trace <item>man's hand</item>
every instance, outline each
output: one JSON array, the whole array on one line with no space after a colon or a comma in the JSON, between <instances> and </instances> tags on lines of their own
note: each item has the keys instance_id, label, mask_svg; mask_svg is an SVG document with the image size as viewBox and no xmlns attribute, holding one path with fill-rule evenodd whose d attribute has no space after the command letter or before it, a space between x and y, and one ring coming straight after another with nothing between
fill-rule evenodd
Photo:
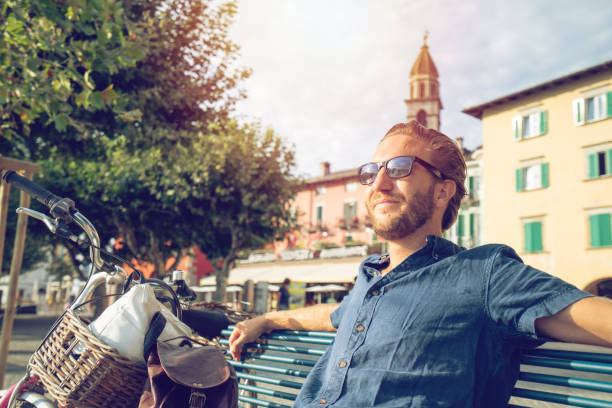
<instances>
[{"instance_id":1,"label":"man's hand","mask_svg":"<svg viewBox=\"0 0 612 408\"><path fill-rule=\"evenodd\" d=\"M338 304L322 304L314 306L286 311L269 312L263 315L237 323L234 330L229 338L231 356L235 359L234 360L239 361L243 345L254 341L262 335L273 330L302 330L325 331L335 331L330 319L331 314L338 306Z\"/></svg>"},{"instance_id":2,"label":"man's hand","mask_svg":"<svg viewBox=\"0 0 612 408\"><path fill-rule=\"evenodd\" d=\"M240 361L242 346L246 343L253 342L263 334L266 333L266 320L262 315L254 318L239 322L236 324L234 329L229 338L230 350L231 354L235 361Z\"/></svg>"}]
</instances>

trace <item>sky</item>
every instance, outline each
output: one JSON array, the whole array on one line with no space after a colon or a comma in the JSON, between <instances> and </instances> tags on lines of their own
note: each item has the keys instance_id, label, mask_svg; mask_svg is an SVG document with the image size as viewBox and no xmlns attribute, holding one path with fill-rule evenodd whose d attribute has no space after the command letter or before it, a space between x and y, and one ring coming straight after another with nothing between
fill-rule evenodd
<instances>
[{"instance_id":1,"label":"sky","mask_svg":"<svg viewBox=\"0 0 612 408\"><path fill-rule=\"evenodd\" d=\"M370 160L380 139L393 124L406 121L405 99L409 96L409 72L422 46L425 29L429 32L427 43L438 72L443 106L440 130L453 138L464 137L464 146L472 149L482 143L481 121L460 112L464 109L612 59L612 7L609 0L527 0L507 1L475 0L239 0L239 10L229 36L240 46L240 63L253 69L252 75L243 85L249 96L236 107L238 116L246 120L258 120L265 128L271 128L295 149L297 160L295 174L304 177L319 176L321 162L330 161L332 171L354 168Z\"/></svg>"}]
</instances>

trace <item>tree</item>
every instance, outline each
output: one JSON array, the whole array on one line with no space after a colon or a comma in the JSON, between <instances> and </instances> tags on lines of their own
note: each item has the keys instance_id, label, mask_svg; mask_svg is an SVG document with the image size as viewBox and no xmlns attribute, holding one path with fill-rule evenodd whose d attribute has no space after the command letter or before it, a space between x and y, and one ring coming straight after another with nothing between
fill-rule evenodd
<instances>
[{"instance_id":1,"label":"tree","mask_svg":"<svg viewBox=\"0 0 612 408\"><path fill-rule=\"evenodd\" d=\"M107 110L120 118L129 119L135 114L129 110L125 96L115 90L111 81L100 80L117 74L120 69L134 65L143 55L137 42L136 27L125 15L122 2L115 0L68 0L64 1L44 0L6 0L0 8L0 128L0 151L4 154L35 161L43 157L48 147L60 144L78 154L77 144L87 138L94 126L96 112Z\"/></svg>"},{"instance_id":2,"label":"tree","mask_svg":"<svg viewBox=\"0 0 612 408\"><path fill-rule=\"evenodd\" d=\"M197 169L196 175L204 180L198 199L187 201L188 209L206 219L207 223L197 232L196 241L204 253L211 259L216 273L216 291L214 297L215 301L224 301L229 272L242 248L258 248L271 241L283 238L285 233L295 226L295 220L289 204L299 189L302 182L291 174L295 164L294 152L283 143L282 139L271 130L263 131L257 126L239 126L231 122L228 127L202 143L192 165Z\"/></svg>"},{"instance_id":3,"label":"tree","mask_svg":"<svg viewBox=\"0 0 612 408\"><path fill-rule=\"evenodd\" d=\"M294 163L293 153L273 131L264 131L255 125L239 125L231 119L235 102L245 96L239 85L251 71L237 66L237 46L228 38L228 30L236 10L236 1L185 0L66 0L59 2L48 0L32 0L24 5L14 0L4 10L4 18L20 20L20 41L13 41L10 56L29 55L40 59L31 69L47 93L25 93L28 86L36 88L35 81L24 78L24 70L13 69L10 62L0 66L1 70L19 78L6 87L9 99L1 100L4 130L2 152L41 163L42 173L35 180L60 196L71 197L101 232L102 238L121 237L124 243L121 254L152 263L158 276L173 268L170 259L179 260L195 243L213 260L219 277L218 299L222 299L229 270L241 248L257 247L281 235L292 223L288 203L297 190L298 181L290 173ZM58 26L62 35L54 44L53 53L42 40L27 44L36 25ZM44 98L46 108L32 109L34 97ZM47 94L58 85L63 97L55 99ZM80 13L75 11L90 7L94 2L97 12ZM45 64L53 66L52 75L46 77ZM23 96L18 105L13 96L18 94ZM20 111L27 108L25 117Z\"/></svg>"}]
</instances>

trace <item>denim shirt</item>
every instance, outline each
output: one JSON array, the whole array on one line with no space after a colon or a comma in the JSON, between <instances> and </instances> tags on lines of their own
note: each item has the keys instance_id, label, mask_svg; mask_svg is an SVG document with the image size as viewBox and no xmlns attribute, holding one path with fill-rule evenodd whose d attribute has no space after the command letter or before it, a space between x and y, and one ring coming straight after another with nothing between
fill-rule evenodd
<instances>
[{"instance_id":1,"label":"denim shirt","mask_svg":"<svg viewBox=\"0 0 612 408\"><path fill-rule=\"evenodd\" d=\"M332 323L338 330L334 341L309 374L295 402L295 407L505 407L518 374L520 349L539 345L543 340L536 335L534 321L539 317L552 315L574 302L590 295L559 279L525 265L511 248L501 245L486 245L467 251L440 237L428 236L426 245L384 276L379 271L389 263L388 255L367 257L361 265L354 287L331 316Z\"/></svg>"}]
</instances>

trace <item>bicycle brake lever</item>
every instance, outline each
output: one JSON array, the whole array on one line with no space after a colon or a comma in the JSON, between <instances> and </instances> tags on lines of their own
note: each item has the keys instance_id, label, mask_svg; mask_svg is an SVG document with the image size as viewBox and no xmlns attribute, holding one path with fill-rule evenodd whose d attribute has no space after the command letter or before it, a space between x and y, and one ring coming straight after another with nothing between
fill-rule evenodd
<instances>
[{"instance_id":1,"label":"bicycle brake lever","mask_svg":"<svg viewBox=\"0 0 612 408\"><path fill-rule=\"evenodd\" d=\"M57 230L59 223L58 221L44 214L34 210L28 208L20 207L16 209L16 213L23 213L29 216L39 220L43 222L51 232L55 234Z\"/></svg>"}]
</instances>

